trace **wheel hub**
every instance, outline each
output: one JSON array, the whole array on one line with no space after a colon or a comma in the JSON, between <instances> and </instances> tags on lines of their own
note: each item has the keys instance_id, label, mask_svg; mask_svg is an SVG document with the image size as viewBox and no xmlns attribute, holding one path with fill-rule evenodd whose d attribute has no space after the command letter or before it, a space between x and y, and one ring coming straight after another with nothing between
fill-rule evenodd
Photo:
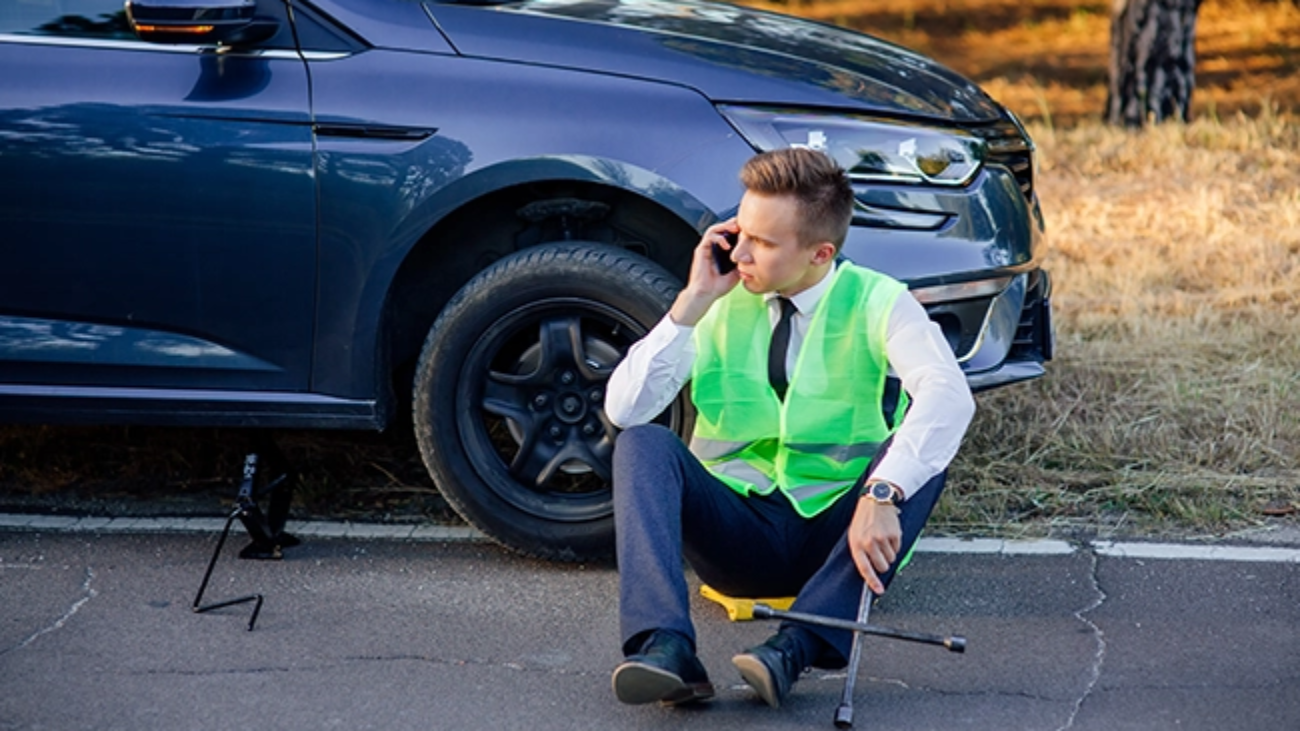
<instances>
[{"instance_id":1,"label":"wheel hub","mask_svg":"<svg viewBox=\"0 0 1300 731\"><path fill-rule=\"evenodd\" d=\"M541 375L530 398L526 402L534 416L534 428L539 431L543 444L553 445L542 449L552 449L570 443L584 443L593 448L610 437L600 414L604 399L604 380L620 356L614 345L598 339L588 338L583 341L582 351L570 353L569 360L582 356L587 371L601 374L605 378L592 378L573 366L562 366ZM525 349L514 363L512 370L516 373L537 372L545 361L540 343ZM592 470L591 465L579 459L571 459L560 466L560 471L570 475L589 474ZM506 427L517 446L524 446L527 441L524 427L513 420L507 420Z\"/></svg>"},{"instance_id":2,"label":"wheel hub","mask_svg":"<svg viewBox=\"0 0 1300 731\"><path fill-rule=\"evenodd\" d=\"M557 419L567 424L577 424L587 415L587 407L585 401L580 394L573 392L564 392L555 401L554 415Z\"/></svg>"}]
</instances>

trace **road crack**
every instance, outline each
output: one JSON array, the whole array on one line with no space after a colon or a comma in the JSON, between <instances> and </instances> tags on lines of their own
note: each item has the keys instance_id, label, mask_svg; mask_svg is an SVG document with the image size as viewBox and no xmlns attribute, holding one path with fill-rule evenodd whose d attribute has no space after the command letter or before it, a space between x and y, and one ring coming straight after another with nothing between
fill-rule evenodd
<instances>
[{"instance_id":1,"label":"road crack","mask_svg":"<svg viewBox=\"0 0 1300 731\"><path fill-rule=\"evenodd\" d=\"M334 670L352 663L375 663L412 662L441 667L461 667L472 666L504 669L519 672L540 672L582 676L594 674L590 670L547 667L511 661L499 661L475 658L443 658L421 655L400 654L396 655L358 655L346 656L325 662L295 666L271 666L195 669L160 668L137 671L133 675L152 676L206 677L320 672Z\"/></svg>"},{"instance_id":2,"label":"road crack","mask_svg":"<svg viewBox=\"0 0 1300 731\"><path fill-rule=\"evenodd\" d=\"M294 667L286 666L266 666L243 668L202 669L197 670L187 669L151 669L133 672L132 675L139 676L215 677L224 676L256 675L299 672L311 672L336 668L337 664L332 663L323 665Z\"/></svg>"},{"instance_id":3,"label":"road crack","mask_svg":"<svg viewBox=\"0 0 1300 731\"><path fill-rule=\"evenodd\" d=\"M433 656L400 654L394 655L371 656L367 655L346 657L342 659L349 662L414 662L438 666L455 667L473 666L501 668L517 672L535 672L562 675L584 676L601 675L604 671L573 667L564 667L558 664L549 662L538 662L534 660L511 660L507 661L479 658L442 658Z\"/></svg>"},{"instance_id":4,"label":"road crack","mask_svg":"<svg viewBox=\"0 0 1300 731\"><path fill-rule=\"evenodd\" d=\"M1085 616L1100 607L1108 597L1101 587L1098 574L1100 558L1095 549L1089 549L1087 553L1091 560L1089 575L1092 589L1095 595L1094 600L1086 606L1074 612L1075 618L1089 627L1096 643L1096 649L1090 669L1090 677L1081 695L1077 698L1065 723L1055 731L1066 731L1072 727L1083 705L1092 693L1100 678L1107 647L1104 633L1101 628Z\"/></svg>"},{"instance_id":5,"label":"road crack","mask_svg":"<svg viewBox=\"0 0 1300 731\"><path fill-rule=\"evenodd\" d=\"M93 568L87 566L85 578L81 586L82 596L76 601L57 619L51 624L37 631L18 644L0 653L4 654L25 648L41 637L62 628L85 604L98 595L98 591L91 586L95 576Z\"/></svg>"}]
</instances>

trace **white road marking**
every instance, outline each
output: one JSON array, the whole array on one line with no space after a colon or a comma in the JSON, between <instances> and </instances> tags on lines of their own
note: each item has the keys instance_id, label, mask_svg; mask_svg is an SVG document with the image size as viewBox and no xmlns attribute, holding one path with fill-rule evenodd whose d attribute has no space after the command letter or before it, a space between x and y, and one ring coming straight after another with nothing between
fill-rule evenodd
<instances>
[{"instance_id":1,"label":"white road marking","mask_svg":"<svg viewBox=\"0 0 1300 731\"><path fill-rule=\"evenodd\" d=\"M1095 541L1082 545L1052 539L1018 540L984 538L968 539L941 537L922 537L915 548L918 553L1024 556L1052 556L1069 555L1088 548L1109 558L1290 563L1300 563L1300 548L1294 547ZM0 513L0 530L66 533L160 533L213 534L222 531L226 521L222 518L127 518L52 516ZM429 524L383 524L330 521L291 521L285 526L288 532L297 536L375 540L401 540L417 542L468 542L488 540L484 534L472 527ZM235 525L231 530L242 530L241 526Z\"/></svg>"},{"instance_id":2,"label":"white road marking","mask_svg":"<svg viewBox=\"0 0 1300 731\"><path fill-rule=\"evenodd\" d=\"M921 553L990 554L1009 555L1067 555L1075 552L1076 548L1067 542L1056 540L1033 540L967 539L936 537L928 538L923 536L916 545L916 552Z\"/></svg>"},{"instance_id":3,"label":"white road marking","mask_svg":"<svg viewBox=\"0 0 1300 731\"><path fill-rule=\"evenodd\" d=\"M1294 548L1226 545L1178 544L1129 542L1093 541L1092 545L1099 555L1118 558L1256 562L1285 563L1300 563L1300 549Z\"/></svg>"}]
</instances>

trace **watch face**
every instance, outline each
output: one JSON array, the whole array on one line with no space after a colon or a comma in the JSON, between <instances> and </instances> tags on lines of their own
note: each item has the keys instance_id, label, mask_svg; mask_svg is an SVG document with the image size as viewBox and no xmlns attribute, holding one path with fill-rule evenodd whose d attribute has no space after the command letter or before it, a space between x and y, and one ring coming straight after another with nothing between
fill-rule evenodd
<instances>
[{"instance_id":1,"label":"watch face","mask_svg":"<svg viewBox=\"0 0 1300 731\"><path fill-rule=\"evenodd\" d=\"M893 489L886 483L880 482L873 485L871 492L872 497L878 501L885 502L893 502Z\"/></svg>"}]
</instances>

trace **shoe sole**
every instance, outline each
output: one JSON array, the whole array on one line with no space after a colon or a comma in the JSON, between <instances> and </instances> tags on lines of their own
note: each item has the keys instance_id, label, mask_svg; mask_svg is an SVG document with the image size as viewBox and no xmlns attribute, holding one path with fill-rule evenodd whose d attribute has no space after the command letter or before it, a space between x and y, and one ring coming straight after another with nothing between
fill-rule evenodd
<instances>
[{"instance_id":1,"label":"shoe sole","mask_svg":"<svg viewBox=\"0 0 1300 731\"><path fill-rule=\"evenodd\" d=\"M766 704L773 708L780 708L780 699L771 673L767 667L757 656L747 653L738 655L732 658L732 662L739 672L745 682L753 689Z\"/></svg>"},{"instance_id":2,"label":"shoe sole","mask_svg":"<svg viewBox=\"0 0 1300 731\"><path fill-rule=\"evenodd\" d=\"M713 697L714 688L709 682L690 684L686 683L678 676L661 668L642 663L626 662L616 669L612 678L613 690L618 700L626 704L639 705L658 701L665 705L678 705L700 701Z\"/></svg>"}]
</instances>

